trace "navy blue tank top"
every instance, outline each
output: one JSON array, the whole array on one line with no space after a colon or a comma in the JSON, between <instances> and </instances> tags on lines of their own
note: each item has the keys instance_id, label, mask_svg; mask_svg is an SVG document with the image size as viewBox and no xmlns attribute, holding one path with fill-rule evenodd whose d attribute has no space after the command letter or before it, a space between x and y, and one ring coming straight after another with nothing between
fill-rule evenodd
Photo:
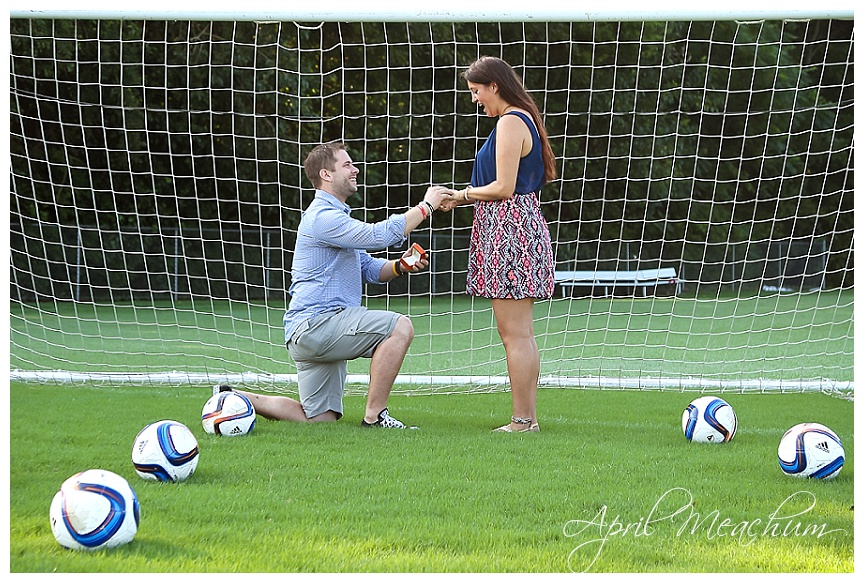
<instances>
[{"instance_id":1,"label":"navy blue tank top","mask_svg":"<svg viewBox=\"0 0 864 583\"><path fill-rule=\"evenodd\" d=\"M526 194L538 191L545 183L544 179L545 169L543 161L540 137L530 116L522 112L514 111L504 115L517 115L525 122L531 132L532 140L532 150L524 157L520 158L515 190L515 194ZM496 166L496 143L497 123L487 140L477 153L472 173L471 182L472 187L484 186L494 181L497 175Z\"/></svg>"}]
</instances>

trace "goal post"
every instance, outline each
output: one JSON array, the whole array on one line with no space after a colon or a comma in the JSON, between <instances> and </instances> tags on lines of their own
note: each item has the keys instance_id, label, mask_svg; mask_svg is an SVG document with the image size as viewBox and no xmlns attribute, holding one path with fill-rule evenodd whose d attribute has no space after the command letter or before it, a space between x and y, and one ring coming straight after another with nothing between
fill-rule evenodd
<instances>
[{"instance_id":1,"label":"goal post","mask_svg":"<svg viewBox=\"0 0 864 583\"><path fill-rule=\"evenodd\" d=\"M10 22L10 379L36 382L181 385L226 382L296 392L296 371L284 345L282 329L297 224L313 193L301 170L304 153L322 141L343 140L360 169L361 192L349 201L355 217L374 222L416 204L429 184L463 187L493 122L474 106L458 73L481 54L500 56L513 65L543 112L560 176L541 191L541 206L552 233L557 275L555 298L535 305L542 386L691 391L853 391L854 20L851 10L577 11L543 0L532 9L473 10L447 2L420 11L336 3L333 9L203 12L164 10L12 10ZM395 392L507 390L506 364L489 302L464 294L471 210L463 207L434 217L408 239L432 251L430 272L366 289L366 303L411 315L416 334ZM368 362L351 362L349 381L363 385ZM395 258L404 250L392 247L378 254Z\"/></svg>"}]
</instances>

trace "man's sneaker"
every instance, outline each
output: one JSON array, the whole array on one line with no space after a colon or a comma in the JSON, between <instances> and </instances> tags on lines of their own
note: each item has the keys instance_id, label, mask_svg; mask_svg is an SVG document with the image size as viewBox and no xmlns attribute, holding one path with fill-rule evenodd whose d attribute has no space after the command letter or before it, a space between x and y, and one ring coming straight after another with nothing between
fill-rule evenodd
<instances>
[{"instance_id":1,"label":"man's sneaker","mask_svg":"<svg viewBox=\"0 0 864 583\"><path fill-rule=\"evenodd\" d=\"M367 423L364 418L361 422L361 427L388 428L404 429L409 428L402 422L390 416L388 409L384 408L378 415L377 421L373 423ZM410 429L417 429L417 427L410 427Z\"/></svg>"},{"instance_id":2,"label":"man's sneaker","mask_svg":"<svg viewBox=\"0 0 864 583\"><path fill-rule=\"evenodd\" d=\"M222 385L216 384L218 385L214 385L212 392L214 396L222 392L228 392L232 391L232 387L228 385Z\"/></svg>"}]
</instances>

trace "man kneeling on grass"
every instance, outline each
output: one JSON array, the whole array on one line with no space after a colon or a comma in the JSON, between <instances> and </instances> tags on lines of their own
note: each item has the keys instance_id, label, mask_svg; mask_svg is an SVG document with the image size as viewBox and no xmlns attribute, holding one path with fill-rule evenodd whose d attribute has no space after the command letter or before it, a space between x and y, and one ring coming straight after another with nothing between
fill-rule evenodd
<instances>
[{"instance_id":1,"label":"man kneeling on grass","mask_svg":"<svg viewBox=\"0 0 864 583\"><path fill-rule=\"evenodd\" d=\"M425 256L406 271L400 263L370 256L367 250L379 250L400 243L449 197L441 187L429 187L422 202L405 213L393 215L381 222L370 224L351 218L347 199L357 191L357 169L342 143L332 142L315 147L304 161L304 171L316 189L314 199L303 214L298 229L289 293L291 300L284 319L286 346L297 366L299 401L283 395L263 395L237 390L251 400L257 413L268 419L298 421L336 421L344 415L342 401L347 373L347 361L361 357L370 358L370 378L363 427L406 428L404 424L388 414L387 403L392 387L414 335L413 325L407 317L394 312L368 309L361 306L363 283L384 283L406 273L419 271L429 267ZM216 385L214 393L233 389L226 385Z\"/></svg>"}]
</instances>

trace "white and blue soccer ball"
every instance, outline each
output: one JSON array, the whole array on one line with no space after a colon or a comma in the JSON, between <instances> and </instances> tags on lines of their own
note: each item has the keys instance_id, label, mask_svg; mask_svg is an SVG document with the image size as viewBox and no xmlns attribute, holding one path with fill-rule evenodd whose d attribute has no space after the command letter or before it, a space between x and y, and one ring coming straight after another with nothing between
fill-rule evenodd
<instances>
[{"instance_id":1,"label":"white and blue soccer ball","mask_svg":"<svg viewBox=\"0 0 864 583\"><path fill-rule=\"evenodd\" d=\"M199 459L199 447L196 439L188 427L178 421L164 420L147 425L137 435L133 445L131 458L136 473L144 479L162 482L180 482L189 478L196 470Z\"/></svg>"},{"instance_id":2,"label":"white and blue soccer ball","mask_svg":"<svg viewBox=\"0 0 864 583\"><path fill-rule=\"evenodd\" d=\"M737 430L737 417L735 411L725 400L712 396L703 396L693 400L684 410L682 418L682 427L684 434L688 441L702 443L722 443L731 441Z\"/></svg>"},{"instance_id":3,"label":"white and blue soccer ball","mask_svg":"<svg viewBox=\"0 0 864 583\"><path fill-rule=\"evenodd\" d=\"M202 411L202 423L205 433L226 436L239 436L248 434L253 430L256 419L256 412L250 400L245 396L239 393L231 391L224 391L210 397L205 404Z\"/></svg>"},{"instance_id":4,"label":"white and blue soccer ball","mask_svg":"<svg viewBox=\"0 0 864 583\"><path fill-rule=\"evenodd\" d=\"M787 475L805 478L826 479L832 479L838 475L844 464L845 458L845 452L840 439L837 434L827 427L818 423L801 423L787 430L780 441L778 449L778 459L781 470Z\"/></svg>"},{"instance_id":5,"label":"white and blue soccer ball","mask_svg":"<svg viewBox=\"0 0 864 583\"><path fill-rule=\"evenodd\" d=\"M53 498L50 508L50 522L52 533L59 544L71 550L92 550L115 547L131 542L137 533L140 520L140 510L137 496L126 480L113 472L99 469L91 469L72 476L65 481Z\"/></svg>"}]
</instances>

